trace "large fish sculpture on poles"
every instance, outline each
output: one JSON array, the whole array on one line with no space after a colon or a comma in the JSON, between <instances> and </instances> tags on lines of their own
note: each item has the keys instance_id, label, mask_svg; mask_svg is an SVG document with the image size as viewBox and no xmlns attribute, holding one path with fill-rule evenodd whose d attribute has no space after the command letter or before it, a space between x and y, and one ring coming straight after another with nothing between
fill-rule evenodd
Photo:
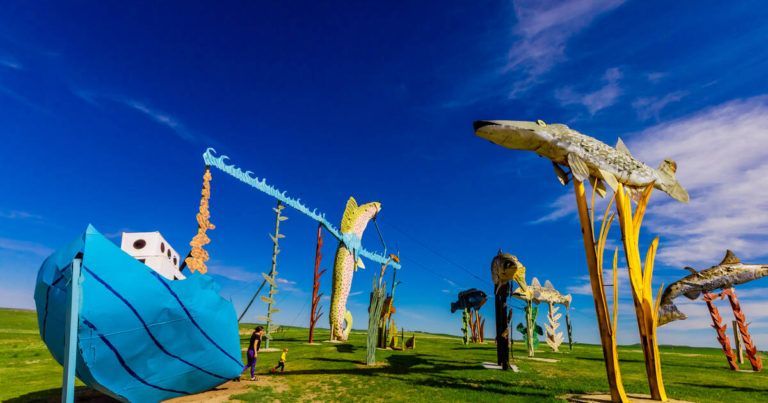
<instances>
[{"instance_id":1,"label":"large fish sculpture on poles","mask_svg":"<svg viewBox=\"0 0 768 403\"><path fill-rule=\"evenodd\" d=\"M359 267L365 268L357 253L341 240L337 249L334 265L330 313L329 318L331 333L331 340L346 341L352 328L353 320L351 313L346 308L346 304L351 288L352 281L355 270ZM369 203L359 206L354 198L350 197L347 203L341 222L341 235L348 238L352 237L359 242L368 223L381 209L380 203L376 202ZM347 322L343 327L342 322Z\"/></svg>"},{"instance_id":2,"label":"large fish sculpture on poles","mask_svg":"<svg viewBox=\"0 0 768 403\"><path fill-rule=\"evenodd\" d=\"M677 167L675 162L668 159L662 162L658 169L654 169L634 158L620 138L615 149L594 138L578 132L563 124L547 124L540 120L536 122L497 120L480 120L473 123L476 135L506 148L520 150L528 150L551 160L557 177L564 186L570 179L563 167L568 167L572 176L582 182L596 178L600 196L605 194L605 183L615 191L620 183L624 184L636 199L643 189L650 184L681 202L689 202L689 196L686 190L680 185L675 176Z\"/></svg>"},{"instance_id":3,"label":"large fish sculpture on poles","mask_svg":"<svg viewBox=\"0 0 768 403\"><path fill-rule=\"evenodd\" d=\"M678 309L673 300L682 295L691 300L699 298L702 294L721 289L728 289L735 285L743 284L760 278L768 276L768 265L752 264L743 264L732 251L728 250L720 263L707 269L699 271L689 267L685 267L691 274L669 285L662 294L659 309L659 326L666 324L673 321L686 319L688 317Z\"/></svg>"}]
</instances>

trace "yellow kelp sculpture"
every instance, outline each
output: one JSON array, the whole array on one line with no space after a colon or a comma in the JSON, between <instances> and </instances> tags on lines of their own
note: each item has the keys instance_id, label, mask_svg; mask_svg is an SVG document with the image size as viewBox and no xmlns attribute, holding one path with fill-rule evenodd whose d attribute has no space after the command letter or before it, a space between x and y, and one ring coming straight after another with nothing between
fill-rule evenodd
<instances>
[{"instance_id":1,"label":"yellow kelp sculpture","mask_svg":"<svg viewBox=\"0 0 768 403\"><path fill-rule=\"evenodd\" d=\"M190 243L191 248L190 256L185 259L185 262L192 272L197 271L203 273L207 272L206 262L210 259L208 253L203 247L211 242L210 238L207 235L207 230L212 230L216 228L210 221L209 201L211 188L210 183L212 176L207 166L203 178L203 183L199 211L196 217L198 224L198 231Z\"/></svg>"}]
</instances>

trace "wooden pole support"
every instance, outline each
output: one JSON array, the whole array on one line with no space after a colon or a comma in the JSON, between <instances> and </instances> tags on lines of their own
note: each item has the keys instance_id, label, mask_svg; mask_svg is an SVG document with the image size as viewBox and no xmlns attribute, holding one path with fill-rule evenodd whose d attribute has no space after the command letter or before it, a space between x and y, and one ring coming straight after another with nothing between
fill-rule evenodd
<instances>
[{"instance_id":1,"label":"wooden pole support","mask_svg":"<svg viewBox=\"0 0 768 403\"><path fill-rule=\"evenodd\" d=\"M735 348L737 352L737 357L739 365L744 363L744 358L742 340L741 336L738 329L738 322L734 320L732 323L732 327L734 335L734 340Z\"/></svg>"}]
</instances>

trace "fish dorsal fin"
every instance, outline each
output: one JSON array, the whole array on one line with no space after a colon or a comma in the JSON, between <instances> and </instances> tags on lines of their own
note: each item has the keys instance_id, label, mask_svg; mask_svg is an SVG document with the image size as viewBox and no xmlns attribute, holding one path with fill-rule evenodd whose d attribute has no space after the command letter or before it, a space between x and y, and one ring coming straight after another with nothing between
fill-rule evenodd
<instances>
[{"instance_id":1,"label":"fish dorsal fin","mask_svg":"<svg viewBox=\"0 0 768 403\"><path fill-rule=\"evenodd\" d=\"M589 169L587 165L582 158L573 153L569 153L567 156L568 164L574 177L582 182L586 181L590 176Z\"/></svg>"},{"instance_id":2,"label":"fish dorsal fin","mask_svg":"<svg viewBox=\"0 0 768 403\"><path fill-rule=\"evenodd\" d=\"M539 281L538 278L534 277L532 280L531 287L538 288L542 287L541 286Z\"/></svg>"},{"instance_id":3,"label":"fish dorsal fin","mask_svg":"<svg viewBox=\"0 0 768 403\"><path fill-rule=\"evenodd\" d=\"M341 228L341 232L345 233L351 231L353 227L356 210L358 209L358 205L354 197L350 197L347 202L342 218Z\"/></svg>"},{"instance_id":4,"label":"fish dorsal fin","mask_svg":"<svg viewBox=\"0 0 768 403\"><path fill-rule=\"evenodd\" d=\"M729 249L726 253L723 259L720 263L719 265L733 264L737 264L741 263L739 259L734 253L734 252Z\"/></svg>"},{"instance_id":5,"label":"fish dorsal fin","mask_svg":"<svg viewBox=\"0 0 768 403\"><path fill-rule=\"evenodd\" d=\"M624 153L630 156L631 156L631 153L621 138L618 138L617 143L615 149L620 152Z\"/></svg>"},{"instance_id":6,"label":"fish dorsal fin","mask_svg":"<svg viewBox=\"0 0 768 403\"><path fill-rule=\"evenodd\" d=\"M687 266L683 269L690 272L695 275L699 273L693 268L689 266Z\"/></svg>"},{"instance_id":7,"label":"fish dorsal fin","mask_svg":"<svg viewBox=\"0 0 768 403\"><path fill-rule=\"evenodd\" d=\"M554 286L553 285L549 280L546 280L544 284L544 288L554 290Z\"/></svg>"}]
</instances>

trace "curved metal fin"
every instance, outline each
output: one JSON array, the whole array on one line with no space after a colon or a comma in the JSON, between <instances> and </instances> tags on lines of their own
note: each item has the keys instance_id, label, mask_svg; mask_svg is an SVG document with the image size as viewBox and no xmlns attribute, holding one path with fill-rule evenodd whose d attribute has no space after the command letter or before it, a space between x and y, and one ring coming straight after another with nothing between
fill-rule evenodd
<instances>
[{"instance_id":1,"label":"curved metal fin","mask_svg":"<svg viewBox=\"0 0 768 403\"><path fill-rule=\"evenodd\" d=\"M590 177L589 169L587 165L582 158L578 156L573 153L569 153L567 156L568 163L572 173L575 178L582 182L586 181Z\"/></svg>"},{"instance_id":2,"label":"curved metal fin","mask_svg":"<svg viewBox=\"0 0 768 403\"><path fill-rule=\"evenodd\" d=\"M733 264L737 264L741 263L739 259L734 253L734 252L729 249L726 253L723 259L720 263L719 265Z\"/></svg>"}]
</instances>

